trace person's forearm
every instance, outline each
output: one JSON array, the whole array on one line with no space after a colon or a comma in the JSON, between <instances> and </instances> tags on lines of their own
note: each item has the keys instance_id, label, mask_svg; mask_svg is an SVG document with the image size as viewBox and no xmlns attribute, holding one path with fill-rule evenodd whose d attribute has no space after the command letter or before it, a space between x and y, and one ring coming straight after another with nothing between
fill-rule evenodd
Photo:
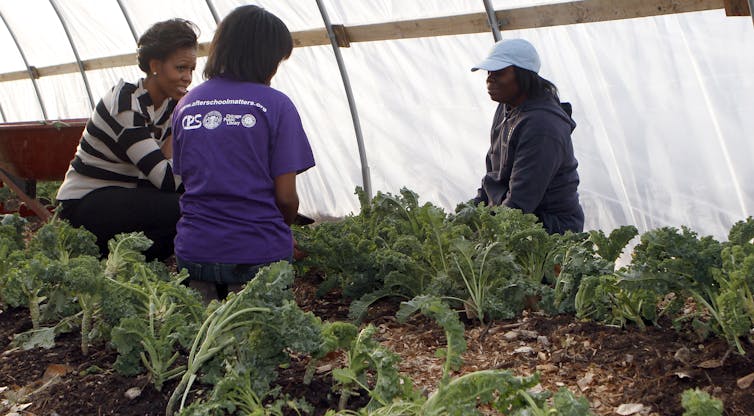
<instances>
[{"instance_id":1,"label":"person's forearm","mask_svg":"<svg viewBox=\"0 0 754 416\"><path fill-rule=\"evenodd\" d=\"M277 176L275 179L275 201L277 206L283 217L285 222L289 225L293 224L297 214L299 203L299 199L296 190L296 172L290 172Z\"/></svg>"},{"instance_id":2,"label":"person's forearm","mask_svg":"<svg viewBox=\"0 0 754 416\"><path fill-rule=\"evenodd\" d=\"M283 201L276 201L278 208L283 216L285 223L289 225L293 224L297 215L299 202L297 197L295 200Z\"/></svg>"}]
</instances>

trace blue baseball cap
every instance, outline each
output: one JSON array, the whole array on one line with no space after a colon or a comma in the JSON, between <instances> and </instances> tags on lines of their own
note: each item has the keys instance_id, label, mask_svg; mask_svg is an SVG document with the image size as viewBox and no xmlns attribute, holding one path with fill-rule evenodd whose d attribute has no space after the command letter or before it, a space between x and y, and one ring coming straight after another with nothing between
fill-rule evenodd
<instances>
[{"instance_id":1,"label":"blue baseball cap","mask_svg":"<svg viewBox=\"0 0 754 416\"><path fill-rule=\"evenodd\" d=\"M489 71L497 71L505 68L509 66L515 66L538 73L541 66L539 55L533 45L524 39L510 39L497 42L491 49L486 59L470 69L474 71L481 69Z\"/></svg>"}]
</instances>

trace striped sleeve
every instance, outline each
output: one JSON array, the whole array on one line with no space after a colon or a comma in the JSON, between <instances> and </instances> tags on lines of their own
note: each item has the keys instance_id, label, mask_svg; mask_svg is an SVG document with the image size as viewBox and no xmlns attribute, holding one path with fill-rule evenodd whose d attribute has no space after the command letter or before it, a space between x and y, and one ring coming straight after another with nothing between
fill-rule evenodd
<instances>
[{"instance_id":1,"label":"striped sleeve","mask_svg":"<svg viewBox=\"0 0 754 416\"><path fill-rule=\"evenodd\" d=\"M166 159L160 149L158 140L155 138L142 115L133 111L125 111L120 113L115 117L121 125L128 126L121 131L117 138L118 146L125 155L154 186L165 191L175 191L180 184L180 179L174 177L170 160Z\"/></svg>"}]
</instances>

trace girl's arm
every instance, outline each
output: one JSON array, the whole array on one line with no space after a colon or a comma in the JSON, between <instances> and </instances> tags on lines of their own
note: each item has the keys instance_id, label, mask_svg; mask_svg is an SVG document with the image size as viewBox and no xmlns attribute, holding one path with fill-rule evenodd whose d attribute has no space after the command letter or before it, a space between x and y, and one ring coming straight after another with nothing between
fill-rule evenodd
<instances>
[{"instance_id":1,"label":"girl's arm","mask_svg":"<svg viewBox=\"0 0 754 416\"><path fill-rule=\"evenodd\" d=\"M283 216L285 223L289 225L293 224L297 214L299 201L296 189L296 172L289 172L278 176L274 178L275 192L275 200L278 208Z\"/></svg>"}]
</instances>

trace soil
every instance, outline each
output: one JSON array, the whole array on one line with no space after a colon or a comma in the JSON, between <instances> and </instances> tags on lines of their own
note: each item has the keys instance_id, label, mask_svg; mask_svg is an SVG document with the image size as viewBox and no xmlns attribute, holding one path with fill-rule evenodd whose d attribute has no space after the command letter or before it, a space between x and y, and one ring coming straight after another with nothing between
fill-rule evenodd
<instances>
[{"instance_id":1,"label":"soil","mask_svg":"<svg viewBox=\"0 0 754 416\"><path fill-rule=\"evenodd\" d=\"M485 327L466 322L467 351L463 356L465 365L456 375L483 369L509 369L520 376L540 372L542 388L552 391L564 387L588 399L595 415L681 415L680 395L686 389L699 388L724 401L724 415L754 415L754 386L738 386L737 381L754 372L754 346L745 343L747 354L742 356L730 350L726 342L719 340L698 341L686 337L670 328L649 327L644 333L636 328L623 329L577 320L572 316L547 317L536 313L528 313L516 320L495 322ZM167 383L161 392L156 391L145 377L122 377L111 368L117 353L106 345L93 345L87 357L81 355L77 334L65 334L59 337L54 348L23 351L8 347L13 335L31 328L26 309L11 309L0 312L0 403L0 415L64 416L69 415L162 415L175 383ZM411 377L417 387L429 394L435 389L441 374L442 361L434 354L445 342L443 331L432 322L418 315L403 324L396 323L397 300L386 300L372 309L366 321L378 327L379 341L401 356L400 370ZM293 357L292 365L281 371L277 383L290 396L304 398L316 408L315 414L321 415L329 408L337 408L338 396L333 390L329 368L337 367L343 358L336 357L320 366L311 385L303 385L301 381L308 361L307 357ZM317 298L318 277L311 274L295 280L294 293L301 307L327 320L346 320L348 307L336 292ZM363 406L368 398L356 397L348 401L352 408ZM128 390L141 392L131 400L125 396Z\"/></svg>"}]
</instances>

